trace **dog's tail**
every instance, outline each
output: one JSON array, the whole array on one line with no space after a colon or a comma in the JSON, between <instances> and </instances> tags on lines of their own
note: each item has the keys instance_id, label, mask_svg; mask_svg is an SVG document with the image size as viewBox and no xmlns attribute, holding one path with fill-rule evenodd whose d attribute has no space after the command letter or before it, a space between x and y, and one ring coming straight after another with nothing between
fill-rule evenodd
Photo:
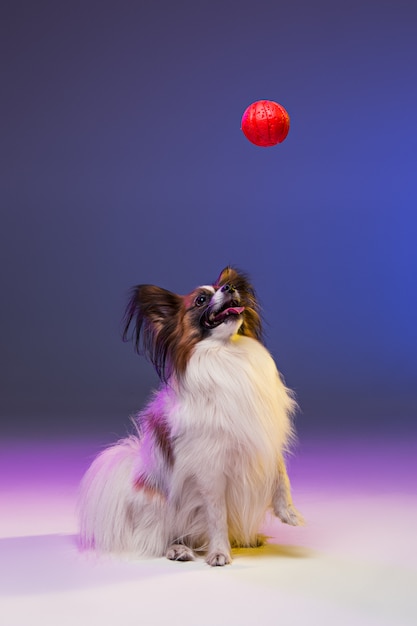
<instances>
[{"instance_id":1,"label":"dog's tail","mask_svg":"<svg viewBox=\"0 0 417 626\"><path fill-rule=\"evenodd\" d=\"M79 496L79 520L80 530L79 539L80 547L84 549L94 549L98 552L108 552L129 553L138 556L162 556L166 551L169 540L169 521L166 514L166 504L164 498L159 494L143 487L135 476L140 458L140 448L142 444L137 436L131 436L106 449L95 459L82 480Z\"/></svg>"},{"instance_id":2,"label":"dog's tail","mask_svg":"<svg viewBox=\"0 0 417 626\"><path fill-rule=\"evenodd\" d=\"M138 438L130 437L113 446L106 449L95 459L83 478L80 488L79 501L80 544L82 548L87 549L93 548L100 552L114 551L118 552L124 550L126 545L130 543L127 535L132 529L132 524L128 523L133 468L137 453L139 442Z\"/></svg>"}]
</instances>

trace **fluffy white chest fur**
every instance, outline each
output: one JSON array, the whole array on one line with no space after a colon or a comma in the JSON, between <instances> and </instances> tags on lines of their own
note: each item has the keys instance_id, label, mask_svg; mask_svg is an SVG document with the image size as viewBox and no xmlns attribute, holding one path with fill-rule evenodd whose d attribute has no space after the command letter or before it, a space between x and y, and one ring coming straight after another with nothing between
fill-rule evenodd
<instances>
[{"instance_id":1,"label":"fluffy white chest fur","mask_svg":"<svg viewBox=\"0 0 417 626\"><path fill-rule=\"evenodd\" d=\"M270 354L254 336L239 333L244 312L249 307L244 305L243 289L230 288L230 273L226 291L220 279L217 288L204 287L217 308L202 318L209 331L193 342L182 371L173 356L172 373L137 419L138 433L105 450L93 463L82 482L80 503L81 541L83 546L103 551L128 552L138 556L165 556L178 560L190 560L199 552L204 553L209 565L223 565L231 561L231 546L254 546L259 544L259 528L269 506L284 523L299 524L303 520L292 504L284 456L292 435L291 416L295 403L280 377ZM227 308L219 294L232 291L233 301L228 293ZM161 332L160 315L151 329Z\"/></svg>"}]
</instances>

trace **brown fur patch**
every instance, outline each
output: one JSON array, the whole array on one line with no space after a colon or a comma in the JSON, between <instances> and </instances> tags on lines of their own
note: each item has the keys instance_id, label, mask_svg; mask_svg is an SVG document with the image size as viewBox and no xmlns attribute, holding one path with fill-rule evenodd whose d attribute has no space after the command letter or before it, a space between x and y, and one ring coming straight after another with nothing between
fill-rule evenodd
<instances>
[{"instance_id":1,"label":"brown fur patch","mask_svg":"<svg viewBox=\"0 0 417 626\"><path fill-rule=\"evenodd\" d=\"M152 498L156 497L160 499L165 500L166 498L164 494L154 485L150 485L144 476L140 474L140 476L136 478L133 485L134 489L138 491L142 491L147 497Z\"/></svg>"},{"instance_id":2,"label":"brown fur patch","mask_svg":"<svg viewBox=\"0 0 417 626\"><path fill-rule=\"evenodd\" d=\"M174 454L170 434L170 430L168 424L163 420L159 418L155 417L150 423L155 441L164 457L168 465L171 466L174 464Z\"/></svg>"}]
</instances>

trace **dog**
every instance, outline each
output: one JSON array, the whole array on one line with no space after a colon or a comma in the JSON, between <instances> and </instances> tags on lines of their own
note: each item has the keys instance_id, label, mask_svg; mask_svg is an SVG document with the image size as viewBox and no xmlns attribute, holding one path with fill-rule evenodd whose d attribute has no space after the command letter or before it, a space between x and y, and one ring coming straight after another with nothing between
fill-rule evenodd
<instances>
[{"instance_id":1,"label":"dog","mask_svg":"<svg viewBox=\"0 0 417 626\"><path fill-rule=\"evenodd\" d=\"M268 508L285 524L300 525L304 520L293 504L284 457L294 437L292 418L297 405L291 392L284 384L271 355L263 345L260 309L254 290L245 272L226 266L213 285L203 285L184 297L153 285L139 285L132 289L124 320L124 341L132 339L137 353L146 355L157 371L161 384L145 408L135 418L135 433L103 451L93 462L82 481L80 492L80 541L83 548L106 552L126 553L139 557L166 557L171 560L188 561L202 554L209 566L223 566L232 562L231 547L257 547L263 542L259 530Z\"/></svg>"}]
</instances>

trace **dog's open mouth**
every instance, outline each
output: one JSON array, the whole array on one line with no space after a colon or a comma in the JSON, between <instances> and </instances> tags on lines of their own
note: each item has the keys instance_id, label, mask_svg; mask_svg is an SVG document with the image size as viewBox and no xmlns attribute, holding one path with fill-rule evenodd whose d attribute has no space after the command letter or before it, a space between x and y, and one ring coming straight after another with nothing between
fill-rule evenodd
<instances>
[{"instance_id":1,"label":"dog's open mouth","mask_svg":"<svg viewBox=\"0 0 417 626\"><path fill-rule=\"evenodd\" d=\"M218 311L214 312L207 311L205 316L203 320L204 326L208 328L214 328L218 326L224 322L228 318L232 316L239 316L244 311L245 307L241 306L225 306L224 308Z\"/></svg>"}]
</instances>

